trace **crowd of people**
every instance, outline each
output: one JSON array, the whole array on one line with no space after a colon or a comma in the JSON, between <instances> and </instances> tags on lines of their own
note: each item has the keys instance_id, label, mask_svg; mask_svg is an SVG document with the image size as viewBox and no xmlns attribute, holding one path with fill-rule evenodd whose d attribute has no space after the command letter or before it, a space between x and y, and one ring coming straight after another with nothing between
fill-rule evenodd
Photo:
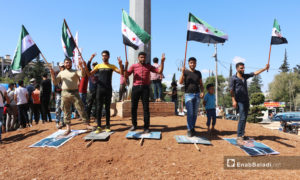
<instances>
[{"instance_id":1,"label":"crowd of people","mask_svg":"<svg viewBox=\"0 0 300 180\"><path fill-rule=\"evenodd\" d=\"M59 71L55 72L51 66L49 66L51 79L48 79L48 73L43 74L41 83L37 84L34 78L30 80L30 84L25 87L21 79L18 84L10 83L7 92L4 87L0 85L0 126L5 127L0 129L0 140L2 130L9 131L32 126L34 120L37 125L41 119L42 123L48 122L52 122L50 111L50 104L52 89L54 89L55 101L56 127L60 129L66 126L65 136L71 132L71 115L74 108L78 117L86 124L86 128L96 132L94 133L110 132L110 108L112 96L112 78L113 72L120 74L120 80L119 101L125 99L126 87L128 84L128 77L133 75L133 82L131 96L131 115L132 125L129 131L134 131L138 128L137 123L137 113L138 103L141 99L143 105L144 121L144 133L150 133L150 121L149 102L151 90L151 84L154 91L154 101L158 102L162 101L162 82L165 58L165 54L162 54L161 63L158 65L158 58L153 58L153 65L146 63L147 54L143 51L138 54L138 63L133 64L129 67L128 61L123 65L120 57L118 57L118 63L119 67L109 63L110 53L106 50L101 52L102 58L102 63L92 62L96 54L92 54L87 63L80 58L78 62L78 70L72 69L72 60L66 56L64 62L59 63ZM204 95L204 89L201 72L196 69L197 60L193 57L188 59L188 70L184 66L179 81L179 83L184 85L185 93L185 104L187 111L187 136L191 137L196 135L195 126L198 114L200 99L203 98L203 104L206 110L208 131L215 131L216 117L215 91L213 83L206 86L207 94ZM237 74L231 78L230 89L232 97L233 107L238 108L240 118L237 133L237 143L241 144L243 139L247 138L245 135L245 127L249 106L249 101L247 87L247 79L268 69L268 65L264 68L253 73L244 74L244 63L236 63ZM175 114L177 114L177 82L172 82L171 98L175 105ZM93 108L96 111L95 115L97 123L96 127L90 126L90 120ZM104 113L106 121L105 127L101 125L101 120ZM89 86L89 99L87 89ZM103 105L105 108L105 113L103 111ZM2 114L5 114L4 121ZM4 122L5 126L1 126Z\"/></svg>"}]
</instances>

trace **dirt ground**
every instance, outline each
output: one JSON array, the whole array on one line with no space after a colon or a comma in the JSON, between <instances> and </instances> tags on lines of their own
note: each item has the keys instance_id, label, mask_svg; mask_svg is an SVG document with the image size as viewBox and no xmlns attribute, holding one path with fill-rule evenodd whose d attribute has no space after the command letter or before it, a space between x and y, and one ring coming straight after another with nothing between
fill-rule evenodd
<instances>
[{"instance_id":1,"label":"dirt ground","mask_svg":"<svg viewBox=\"0 0 300 180\"><path fill-rule=\"evenodd\" d=\"M112 135L108 141L100 141L94 142L88 149L84 146L88 143L83 140L84 134L77 136L59 148L29 148L29 146L56 131L55 122L36 125L30 128L3 134L3 143L0 147L0 179L295 179L300 178L300 170L227 170L223 168L224 156L247 156L242 150L221 139L225 137L236 137L237 122L229 120L217 120L216 128L218 131L214 136L208 136L205 126L205 118L198 117L196 131L198 131L198 135L211 138L212 146L199 145L201 152L197 151L193 144L177 144L173 135L186 135L186 117L170 116L168 117L151 117L151 130L157 130L162 132L162 140L146 140L141 147L138 140L127 140L125 136L131 124L130 119L122 119L119 117L113 117L111 121L112 128L116 133ZM258 142L262 142L275 150L280 152L280 156L300 156L300 136L282 133L276 130L267 129L258 124L247 124L246 131L246 135L254 137ZM77 120L72 120L72 128L77 129L84 129L82 122ZM139 118L138 124L143 126L143 120Z\"/></svg>"}]
</instances>

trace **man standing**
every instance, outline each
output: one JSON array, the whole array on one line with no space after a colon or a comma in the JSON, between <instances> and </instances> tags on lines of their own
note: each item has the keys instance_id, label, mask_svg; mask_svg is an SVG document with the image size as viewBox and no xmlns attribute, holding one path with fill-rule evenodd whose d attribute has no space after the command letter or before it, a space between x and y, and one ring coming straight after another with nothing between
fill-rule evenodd
<instances>
[{"instance_id":1,"label":"man standing","mask_svg":"<svg viewBox=\"0 0 300 180\"><path fill-rule=\"evenodd\" d=\"M14 100L14 83L10 83L7 91L7 95L9 99L10 103L9 107L7 109L6 127L6 131L15 130L13 129L17 128L17 113L18 111L16 103Z\"/></svg>"},{"instance_id":2,"label":"man standing","mask_svg":"<svg viewBox=\"0 0 300 180\"><path fill-rule=\"evenodd\" d=\"M42 77L43 79L41 83L40 99L42 108L42 117L43 123L46 122L47 122L47 115L50 123L51 122L52 122L49 106L50 105L51 91L52 87L51 82L51 80L47 78L48 76L47 72L46 74L45 72Z\"/></svg>"},{"instance_id":3,"label":"man standing","mask_svg":"<svg viewBox=\"0 0 300 180\"><path fill-rule=\"evenodd\" d=\"M150 72L153 72L161 74L163 71L165 58L165 54L163 52L161 60L161 64L159 68L155 68L155 67L149 64L146 64L146 55L148 55L144 52L139 52L138 57L139 63L134 64L127 70L128 65L128 61L125 62L125 76L126 80L132 73L133 75L133 83L131 99L131 105L132 125L134 125L130 128L130 132L136 130L137 126L137 111L139 99L142 99L143 108L144 112L144 133L148 133L150 132L149 128L150 124L149 100L150 88L151 81L150 80Z\"/></svg>"},{"instance_id":4,"label":"man standing","mask_svg":"<svg viewBox=\"0 0 300 180\"><path fill-rule=\"evenodd\" d=\"M96 100L96 92L97 86L98 76L96 75L98 72L97 73L89 77L89 89L90 95L88 100L87 113L88 118L89 120L91 115L92 109L94 104L97 104L93 102L97 101ZM91 67L91 63L92 59L90 59L87 64L88 71L90 72L98 63L96 62L95 61L92 65L92 69ZM96 56L96 54L93 55ZM96 117L96 115L93 116ZM95 114L94 112L93 114Z\"/></svg>"},{"instance_id":5,"label":"man standing","mask_svg":"<svg viewBox=\"0 0 300 180\"><path fill-rule=\"evenodd\" d=\"M151 73L151 79L152 87L154 91L154 100L157 102L161 102L162 92L162 85L161 83L163 75L161 74L156 73L152 72ZM154 58L153 59L153 65L155 68L159 68L159 66L158 61L159 61L157 57L156 57Z\"/></svg>"},{"instance_id":6,"label":"man standing","mask_svg":"<svg viewBox=\"0 0 300 180\"><path fill-rule=\"evenodd\" d=\"M112 77L113 71L119 73L119 74L123 74L123 70L122 61L118 56L118 60L120 68L119 70L115 65L109 64L109 59L110 55L109 51L105 50L101 52L102 56L103 63L99 64L98 63L90 73L88 71L88 76L94 75L97 71L98 73L97 90L96 100L97 98L97 129L94 133L98 133L102 132L101 125L101 121L103 104L105 105L106 117L106 125L105 130L106 132L110 132L110 107L112 95Z\"/></svg>"},{"instance_id":7,"label":"man standing","mask_svg":"<svg viewBox=\"0 0 300 180\"><path fill-rule=\"evenodd\" d=\"M182 69L182 73L179 82L180 84L184 84L185 90L185 103L187 111L187 127L188 131L187 132L187 136L190 137L194 136L196 132L195 130L195 126L197 118L198 113L198 109L200 101L200 98L203 98L204 94L203 95L204 89L202 81L202 77L201 72L195 69L197 60L193 57L190 57L188 61L189 67L188 71L187 69L186 71L184 66Z\"/></svg>"},{"instance_id":8,"label":"man standing","mask_svg":"<svg viewBox=\"0 0 300 180\"><path fill-rule=\"evenodd\" d=\"M64 135L68 135L71 131L70 125L71 115L71 107L73 103L74 105L82 119L87 126L87 129L92 130L93 128L94 127L90 126L89 121L87 118L86 113L84 110L84 106L82 101L80 98L78 90L78 84L80 80L80 77L85 76L85 72L83 67L82 65L82 61L79 61L79 66L81 70L81 71L72 69L72 61L70 58L66 57L64 61L64 64L65 70L62 71L58 73L57 77L55 77L54 69L50 68L52 82L55 85L59 84L61 81L62 85L61 100L62 100L64 115L64 122L66 125L67 129Z\"/></svg>"},{"instance_id":9,"label":"man standing","mask_svg":"<svg viewBox=\"0 0 300 180\"><path fill-rule=\"evenodd\" d=\"M243 140L247 140L249 138L245 136L244 137L246 123L249 107L249 100L247 86L247 79L254 76L258 75L269 68L269 64L267 64L265 68L259 70L253 73L247 74L244 73L245 69L245 64L241 62L236 64L236 68L237 72L236 74L232 76L230 84L230 92L231 92L233 108L237 108L239 113L239 119L237 131L237 145L242 146L243 144Z\"/></svg>"},{"instance_id":10,"label":"man standing","mask_svg":"<svg viewBox=\"0 0 300 180\"><path fill-rule=\"evenodd\" d=\"M18 83L19 87L15 89L14 98L17 103L18 111L18 115L19 123L21 127L20 127L21 129L26 127L26 123L28 123L28 118L27 109L28 99L29 97L27 89L23 87L24 84L23 80L20 80Z\"/></svg>"},{"instance_id":11,"label":"man standing","mask_svg":"<svg viewBox=\"0 0 300 180\"><path fill-rule=\"evenodd\" d=\"M35 80L36 82L35 78L33 78L30 80L30 84L25 88L27 89L29 98L28 103L28 107L29 121L29 125L32 126L33 114L33 101L31 95L32 93L35 89Z\"/></svg>"},{"instance_id":12,"label":"man standing","mask_svg":"<svg viewBox=\"0 0 300 180\"><path fill-rule=\"evenodd\" d=\"M7 93L5 87L4 88L1 84L0 86L0 144L2 143L1 138L2 131L3 117L4 101L6 100L7 102L8 107L10 103L9 97L8 99Z\"/></svg>"},{"instance_id":13,"label":"man standing","mask_svg":"<svg viewBox=\"0 0 300 180\"><path fill-rule=\"evenodd\" d=\"M62 115L62 107L61 98L62 84L61 82L59 83L54 87L55 97L55 105L56 111L55 109L56 117L56 126L59 130L60 129L65 126L61 115ZM61 72L65 69L64 64L65 63L61 62L59 64L59 72L57 73Z\"/></svg>"},{"instance_id":14,"label":"man standing","mask_svg":"<svg viewBox=\"0 0 300 180\"><path fill-rule=\"evenodd\" d=\"M81 78L79 86L79 94L84 104L84 108L86 112L87 110L87 105L86 101L87 97L87 90L89 79L89 78L87 74L85 76ZM92 54L91 58L90 58L89 62L91 62L93 58L94 58L96 54Z\"/></svg>"}]
</instances>

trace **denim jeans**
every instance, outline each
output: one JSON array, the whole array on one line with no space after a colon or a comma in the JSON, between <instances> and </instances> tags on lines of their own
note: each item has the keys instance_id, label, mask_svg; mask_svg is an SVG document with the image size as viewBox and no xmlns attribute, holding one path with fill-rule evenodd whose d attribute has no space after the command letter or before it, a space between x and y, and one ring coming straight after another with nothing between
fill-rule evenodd
<instances>
[{"instance_id":1,"label":"denim jeans","mask_svg":"<svg viewBox=\"0 0 300 180\"><path fill-rule=\"evenodd\" d=\"M185 103L187 111L187 126L188 130L190 130L194 129L196 123L198 111L198 109L200 101L200 97L199 93L185 93Z\"/></svg>"},{"instance_id":2,"label":"denim jeans","mask_svg":"<svg viewBox=\"0 0 300 180\"><path fill-rule=\"evenodd\" d=\"M158 99L159 97L161 100L162 95L161 97L162 93L162 87L161 80L152 80L152 87L154 91L154 99Z\"/></svg>"},{"instance_id":3,"label":"denim jeans","mask_svg":"<svg viewBox=\"0 0 300 180\"><path fill-rule=\"evenodd\" d=\"M173 99L172 97L172 102L174 102L175 106L175 115L178 115L178 110L177 112L178 106L178 99L176 98Z\"/></svg>"},{"instance_id":4,"label":"denim jeans","mask_svg":"<svg viewBox=\"0 0 300 180\"><path fill-rule=\"evenodd\" d=\"M56 93L56 99L55 103L57 104L55 104L56 110L56 123L60 123L59 122L63 123L62 108L61 98L61 94L60 93Z\"/></svg>"},{"instance_id":5,"label":"denim jeans","mask_svg":"<svg viewBox=\"0 0 300 180\"><path fill-rule=\"evenodd\" d=\"M207 114L207 124L206 122L207 127L210 127L211 121L212 118L212 126L214 127L216 123L216 109L208 109L206 110Z\"/></svg>"},{"instance_id":6,"label":"denim jeans","mask_svg":"<svg viewBox=\"0 0 300 180\"><path fill-rule=\"evenodd\" d=\"M249 102L238 102L238 105L239 117L240 115L239 119L237 132L237 136L240 137L244 136L245 132L245 129L247 117L249 109Z\"/></svg>"},{"instance_id":7,"label":"denim jeans","mask_svg":"<svg viewBox=\"0 0 300 180\"><path fill-rule=\"evenodd\" d=\"M0 141L1 139L2 130L3 118L3 109L5 108L1 107L0 108Z\"/></svg>"}]
</instances>

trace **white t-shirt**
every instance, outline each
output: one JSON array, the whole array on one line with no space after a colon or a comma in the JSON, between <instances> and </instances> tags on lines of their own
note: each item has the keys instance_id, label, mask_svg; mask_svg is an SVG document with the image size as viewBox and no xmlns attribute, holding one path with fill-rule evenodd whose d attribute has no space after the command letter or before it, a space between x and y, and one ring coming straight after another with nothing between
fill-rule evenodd
<instances>
[{"instance_id":1,"label":"white t-shirt","mask_svg":"<svg viewBox=\"0 0 300 180\"><path fill-rule=\"evenodd\" d=\"M7 91L7 95L10 100L10 105L16 105L16 103L14 99L14 90L12 90L8 89Z\"/></svg>"},{"instance_id":2,"label":"white t-shirt","mask_svg":"<svg viewBox=\"0 0 300 180\"><path fill-rule=\"evenodd\" d=\"M16 89L14 94L17 96L17 105L27 104L28 102L27 97L26 99L26 95L28 95L28 92L26 88L20 86L17 88Z\"/></svg>"},{"instance_id":3,"label":"white t-shirt","mask_svg":"<svg viewBox=\"0 0 300 180\"><path fill-rule=\"evenodd\" d=\"M0 96L0 107L4 107L4 105L3 101L5 101L2 99L5 98L5 96L6 90L4 86L0 85L0 91L1 91L3 95L3 98L2 97L1 93Z\"/></svg>"}]
</instances>

